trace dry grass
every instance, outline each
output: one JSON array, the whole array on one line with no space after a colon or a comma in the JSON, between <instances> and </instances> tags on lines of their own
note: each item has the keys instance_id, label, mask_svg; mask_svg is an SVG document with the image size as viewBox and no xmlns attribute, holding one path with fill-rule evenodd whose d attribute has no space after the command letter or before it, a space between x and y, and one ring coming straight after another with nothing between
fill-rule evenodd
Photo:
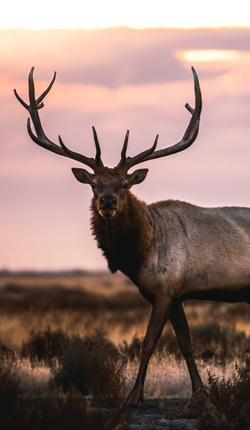
<instances>
[{"instance_id":1,"label":"dry grass","mask_svg":"<svg viewBox=\"0 0 250 430\"><path fill-rule=\"evenodd\" d=\"M8 429L15 428L15 421L25 423L26 428L40 428L39 419L47 427L49 421L56 429L58 421L64 430L62 421L68 422L65 416L66 410L71 417L76 416L76 425L70 428L79 428L80 417L94 425L85 428L114 428L119 419L119 414L96 415L98 424L95 423L86 397L90 396L109 405L122 403L126 392L132 385L138 370L141 342L147 326L150 313L150 306L139 294L135 287L122 275L92 275L83 273L42 275L31 274L17 275L2 273L0 277L0 358L1 368L0 377L7 392L0 397L8 399L9 392L14 403L8 402L12 410L11 416L0 417ZM242 304L220 304L212 302L191 302L184 305L191 328L196 358L202 378L206 382L209 372L216 377L210 381L222 387L218 381L233 380L235 371L234 363L236 360L243 365L245 355L250 352L250 319L249 306ZM150 362L145 385L145 391L148 398L157 398L188 397L192 391L187 369L182 357L172 329L168 323L156 347L156 351ZM56 408L47 406L52 402Z\"/></svg>"},{"instance_id":2,"label":"dry grass","mask_svg":"<svg viewBox=\"0 0 250 430\"><path fill-rule=\"evenodd\" d=\"M4 275L0 276L0 289L1 293L0 310L0 339L6 346L16 349L21 348L23 341L27 342L31 331L36 332L38 327L42 331L50 327L52 331L61 330L68 335L78 334L85 335L92 335L102 327L116 345L123 339L131 340L131 328L136 325L141 336L145 331L150 311L148 303L140 296L131 282L121 275L99 275L95 276L85 275L73 275L64 277L54 275L41 277L33 275L25 276Z\"/></svg>"},{"instance_id":3,"label":"dry grass","mask_svg":"<svg viewBox=\"0 0 250 430\"><path fill-rule=\"evenodd\" d=\"M168 399L175 398L181 398L179 399L189 398L192 390L191 383L186 364L183 359L178 358L174 355L162 357L153 356L151 359L148 368L145 386L146 398L164 398ZM235 371L235 365L234 361L228 360L221 365L221 363L214 359L209 360L209 362L197 358L196 362L201 376L204 382L206 382L208 378L208 369L213 375L217 375L219 379L232 377ZM139 360L135 360L131 362L129 361L127 365L126 372L127 379L131 388L135 381L139 366Z\"/></svg>"}]
</instances>

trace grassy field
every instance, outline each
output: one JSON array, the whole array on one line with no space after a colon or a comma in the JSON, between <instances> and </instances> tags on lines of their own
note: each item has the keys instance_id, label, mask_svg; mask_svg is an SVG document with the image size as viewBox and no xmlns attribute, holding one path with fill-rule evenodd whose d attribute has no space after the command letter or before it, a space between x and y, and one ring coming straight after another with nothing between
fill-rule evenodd
<instances>
[{"instance_id":1,"label":"grassy field","mask_svg":"<svg viewBox=\"0 0 250 430\"><path fill-rule=\"evenodd\" d=\"M7 391L0 388L0 419L2 413L9 429L16 424L9 419L15 409L18 423L23 422L26 429L39 423L45 409L55 416L55 410L48 409L48 399L53 399L53 403L57 405L57 421L62 415L62 411L70 409L76 417L88 414L88 423L93 418L86 402L93 398L116 407L120 405L135 379L138 368L141 342L147 326L150 313L150 306L140 295L134 285L122 275L93 274L77 272L48 274L40 273L12 273L2 272L0 276L0 349L1 364L0 375L0 386L7 387ZM249 306L245 304L222 304L211 302L192 302L184 304L193 339L196 360L204 382L207 383L209 373L225 380L232 377L235 372L235 360L242 366L250 350L250 317ZM150 362L145 385L146 399L187 398L191 393L191 386L187 370L171 327L168 323L157 345L155 353ZM115 428L119 413L105 417L94 414L99 420L96 426L92 423L92 428L108 428L107 423L109 419L111 428ZM1 400L10 398L17 402L8 415L1 405ZM20 405L20 401L26 399L25 407ZM20 418L21 410L26 411L26 415ZM53 423L50 415L46 418Z\"/></svg>"}]
</instances>

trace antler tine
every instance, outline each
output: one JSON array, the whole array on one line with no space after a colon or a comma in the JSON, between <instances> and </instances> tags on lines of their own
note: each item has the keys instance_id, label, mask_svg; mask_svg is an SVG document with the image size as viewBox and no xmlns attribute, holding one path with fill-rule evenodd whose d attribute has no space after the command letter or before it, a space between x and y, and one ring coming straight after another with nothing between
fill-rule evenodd
<instances>
[{"instance_id":1,"label":"antler tine","mask_svg":"<svg viewBox=\"0 0 250 430\"><path fill-rule=\"evenodd\" d=\"M35 97L35 90L33 74L34 74L34 67L32 67L30 71L28 80L29 88L29 98L30 104L28 108L32 121L34 125L37 136L44 141L49 141L53 146L53 142L50 141L48 139L45 134L42 126L38 112L38 109L41 109L44 105L44 104L40 102L42 101L46 94L48 93L52 86L55 80L56 76L56 71L54 74L53 78L48 87L40 97L36 100ZM30 134L29 132L30 136L33 136Z\"/></svg>"},{"instance_id":2,"label":"antler tine","mask_svg":"<svg viewBox=\"0 0 250 430\"><path fill-rule=\"evenodd\" d=\"M126 166L127 159L126 158L126 153L128 144L129 136L129 130L127 130L125 137L124 142L121 153L121 159L117 166L117 167L122 168Z\"/></svg>"},{"instance_id":3,"label":"antler tine","mask_svg":"<svg viewBox=\"0 0 250 430\"><path fill-rule=\"evenodd\" d=\"M195 102L195 110L187 103L185 106L192 115L192 117L184 134L182 139L178 143L171 146L167 148L159 150L155 152L142 161L147 161L153 159L159 158L173 154L181 151L189 147L195 140L198 134L200 121L200 116L202 108L202 97L198 77L196 71L192 66L192 71L194 80Z\"/></svg>"},{"instance_id":4,"label":"antler tine","mask_svg":"<svg viewBox=\"0 0 250 430\"><path fill-rule=\"evenodd\" d=\"M66 146L63 142L60 136L58 136L61 147L65 153L64 155L81 162L87 165L93 169L95 171L97 168L104 167L104 166L100 157L101 154L100 147L95 129L93 128L94 136L96 148L96 155L95 159L87 157L81 154L79 154L73 151L66 147Z\"/></svg>"},{"instance_id":5,"label":"antler tine","mask_svg":"<svg viewBox=\"0 0 250 430\"><path fill-rule=\"evenodd\" d=\"M181 151L189 147L195 140L198 134L199 128L200 116L202 108L202 99L200 87L198 77L194 68L192 66L192 71L194 80L195 100L195 110L187 103L185 106L192 115L192 117L184 134L182 139L178 143L167 148L155 151L158 139L158 135L157 135L153 146L149 150L145 151L134 157L127 157L123 156L121 160L117 166L127 171L133 166L142 162L170 155Z\"/></svg>"},{"instance_id":6,"label":"antler tine","mask_svg":"<svg viewBox=\"0 0 250 430\"><path fill-rule=\"evenodd\" d=\"M128 132L127 132L121 155L121 159L117 166L116 167L120 168L127 171L133 166L140 163L141 162L143 162L146 157L150 156L154 151L157 145L159 135L156 136L154 143L151 148L141 153L134 157L126 157L126 152L128 141Z\"/></svg>"},{"instance_id":7,"label":"antler tine","mask_svg":"<svg viewBox=\"0 0 250 430\"><path fill-rule=\"evenodd\" d=\"M95 128L96 127L92 127L94 138L96 149L96 154L95 159L96 165L100 167L104 167L103 163L101 159L101 153L100 146L97 135Z\"/></svg>"},{"instance_id":8,"label":"antler tine","mask_svg":"<svg viewBox=\"0 0 250 430\"><path fill-rule=\"evenodd\" d=\"M95 171L98 168L103 167L102 161L100 157L101 153L100 150L100 146L96 135L95 139L96 151L96 155L95 159L87 157L83 155L70 150L65 146L60 136L59 135L59 140L60 146L54 143L48 139L44 132L38 112L44 105L42 101L48 93L52 87L56 78L56 71L49 85L45 91L39 96L37 100L35 98L35 89L33 76L34 72L34 66L30 71L28 80L29 86L29 100L30 104L25 103L14 89L14 93L19 102L29 111L33 124L35 129L36 135L32 131L29 117L27 124L28 132L32 140L36 143L42 147L60 155L70 158L85 164Z\"/></svg>"},{"instance_id":9,"label":"antler tine","mask_svg":"<svg viewBox=\"0 0 250 430\"><path fill-rule=\"evenodd\" d=\"M122 160L125 160L126 158L126 153L128 144L129 136L129 130L127 130L124 141L123 147L121 152L121 156Z\"/></svg>"}]
</instances>

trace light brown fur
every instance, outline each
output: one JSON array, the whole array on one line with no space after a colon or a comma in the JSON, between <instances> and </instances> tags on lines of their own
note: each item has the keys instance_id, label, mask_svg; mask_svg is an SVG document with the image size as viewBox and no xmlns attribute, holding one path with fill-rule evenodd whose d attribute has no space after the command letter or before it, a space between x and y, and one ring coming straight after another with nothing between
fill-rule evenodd
<instances>
[{"instance_id":1,"label":"light brown fur","mask_svg":"<svg viewBox=\"0 0 250 430\"><path fill-rule=\"evenodd\" d=\"M203 387L193 356L191 338L182 303L186 299L208 299L232 302L241 301L250 302L250 208L202 208L184 202L169 200L156 203L147 206L128 191L120 203L123 211L110 219L105 219L98 213L95 196L92 202L92 219L93 233L108 262L111 271L119 270L131 278L142 294L152 305L152 313L142 348L142 357L138 378L132 391L125 402L126 405L138 405L143 395L143 388L148 362L167 319L172 323L182 352L186 360L192 382L193 393ZM115 184L116 179L110 182L104 181L111 191L119 194Z\"/></svg>"}]
</instances>

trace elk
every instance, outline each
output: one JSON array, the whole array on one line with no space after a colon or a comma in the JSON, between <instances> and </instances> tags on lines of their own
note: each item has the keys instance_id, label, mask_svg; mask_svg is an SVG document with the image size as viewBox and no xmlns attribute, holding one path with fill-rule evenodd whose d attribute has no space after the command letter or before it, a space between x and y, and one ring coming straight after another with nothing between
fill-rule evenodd
<instances>
[{"instance_id":1,"label":"elk","mask_svg":"<svg viewBox=\"0 0 250 430\"><path fill-rule=\"evenodd\" d=\"M164 149L156 150L158 134L151 148L133 157L126 156L129 134L127 130L121 154L121 159L115 168L105 167L102 161L100 147L96 131L93 126L93 132L96 151L95 158L90 158L68 149L59 135L59 145L49 140L45 134L37 111L44 106L42 101L51 89L56 77L56 72L48 87L41 96L36 99L33 76L34 68L29 73L29 104L25 103L14 89L17 100L28 110L36 133L32 131L29 117L27 124L28 133L35 143L55 153L82 163L92 169L93 173L81 168L71 169L77 180L92 187L93 195L91 210L92 214L92 231L97 243L107 260L109 269L113 273L119 270L129 278L138 288L143 297L151 303L152 311L141 351L141 361L137 378L134 387L125 401L125 405L138 406L143 397L143 389L148 363L157 342L167 321L171 322L190 374L193 393L202 391L203 384L194 360L190 333L183 306L183 301L190 299L232 302L242 301L250 303L250 209L232 207L210 208L198 207L185 202L167 200L148 205L136 198L130 191L131 187L142 182L146 177L148 169L141 169L128 173L132 167L143 162L177 153L189 147L195 140L198 134L202 102L198 76L193 68L195 103L194 110L189 104L185 106L191 114L191 118L183 137L178 143Z\"/></svg>"}]
</instances>

